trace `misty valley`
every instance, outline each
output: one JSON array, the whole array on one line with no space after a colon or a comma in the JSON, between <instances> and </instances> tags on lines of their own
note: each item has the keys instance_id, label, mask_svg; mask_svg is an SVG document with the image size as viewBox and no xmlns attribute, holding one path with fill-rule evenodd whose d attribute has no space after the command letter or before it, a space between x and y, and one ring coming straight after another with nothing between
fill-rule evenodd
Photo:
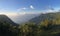
<instances>
[{"instance_id":1,"label":"misty valley","mask_svg":"<svg viewBox=\"0 0 60 36\"><path fill-rule=\"evenodd\" d=\"M0 36L60 36L60 0L0 0Z\"/></svg>"},{"instance_id":2,"label":"misty valley","mask_svg":"<svg viewBox=\"0 0 60 36\"><path fill-rule=\"evenodd\" d=\"M17 23L11 20L11 18L10 18L6 15L0 15L0 36L60 36L60 12L55 12L57 13L52 13L40 14L36 16L37 15L32 16L34 17L29 19L28 20L25 18L27 21L26 21L22 23ZM33 17L29 14L30 15L26 17L31 17ZM23 17L24 17L24 16L23 15ZM19 20L19 22L20 22L20 21Z\"/></svg>"}]
</instances>

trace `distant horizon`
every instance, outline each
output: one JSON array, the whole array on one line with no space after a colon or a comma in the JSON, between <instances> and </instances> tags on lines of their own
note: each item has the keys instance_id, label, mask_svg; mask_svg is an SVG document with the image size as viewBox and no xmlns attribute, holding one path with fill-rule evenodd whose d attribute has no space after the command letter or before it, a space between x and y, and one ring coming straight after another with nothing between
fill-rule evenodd
<instances>
[{"instance_id":1,"label":"distant horizon","mask_svg":"<svg viewBox=\"0 0 60 36\"><path fill-rule=\"evenodd\" d=\"M26 22L26 21L33 18L41 14L53 13L57 13L55 12L44 12L46 13L42 12L44 13L38 12L32 12L34 13L30 12L30 13L25 12L22 12L18 13L5 13L2 15L5 15L9 17L13 22L18 23ZM2 14L3 13L0 13L1 16ZM27 20L26 20L26 19L27 19Z\"/></svg>"},{"instance_id":2,"label":"distant horizon","mask_svg":"<svg viewBox=\"0 0 60 36\"><path fill-rule=\"evenodd\" d=\"M43 11L45 13L44 11L48 11L49 12L51 10L56 11L60 10L60 3L59 5L60 1L59 3L60 0L0 0L0 13L8 13L6 12L11 13L15 13L28 12L28 13L31 12L36 12L37 13L38 12L43 13L40 11Z\"/></svg>"},{"instance_id":3,"label":"distant horizon","mask_svg":"<svg viewBox=\"0 0 60 36\"><path fill-rule=\"evenodd\" d=\"M0 15L3 14L7 15L8 17L15 21L18 21L18 19L21 23L21 21L25 21L26 19L30 19L31 17L35 17L36 15L48 13L52 13L59 12L60 10L60 3L59 5L60 1L60 0L0 0Z\"/></svg>"}]
</instances>

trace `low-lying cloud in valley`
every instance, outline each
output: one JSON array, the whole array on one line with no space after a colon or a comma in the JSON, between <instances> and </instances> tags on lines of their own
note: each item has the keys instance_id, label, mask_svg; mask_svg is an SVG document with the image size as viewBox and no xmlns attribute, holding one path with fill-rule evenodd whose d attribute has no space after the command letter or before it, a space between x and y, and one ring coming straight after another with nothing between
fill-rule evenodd
<instances>
[{"instance_id":1,"label":"low-lying cloud in valley","mask_svg":"<svg viewBox=\"0 0 60 36\"><path fill-rule=\"evenodd\" d=\"M34 13L29 12L31 13L23 12L21 13L0 13L1 14L5 14L6 15L12 20L17 23L22 23L27 21L39 15L37 14L39 13L36 13L32 12Z\"/></svg>"}]
</instances>

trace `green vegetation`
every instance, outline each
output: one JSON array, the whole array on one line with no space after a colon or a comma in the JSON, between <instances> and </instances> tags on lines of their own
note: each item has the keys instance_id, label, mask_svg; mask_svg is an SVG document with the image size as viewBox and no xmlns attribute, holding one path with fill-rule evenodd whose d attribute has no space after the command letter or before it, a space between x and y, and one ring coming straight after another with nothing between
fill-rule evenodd
<instances>
[{"instance_id":1,"label":"green vegetation","mask_svg":"<svg viewBox=\"0 0 60 36\"><path fill-rule=\"evenodd\" d=\"M4 23L0 22L0 36L59 36L60 34L60 25L56 25L54 22L54 25L52 21L50 21L46 20L42 22L38 25L34 23L30 22L31 23L27 23L17 26L19 27L11 25L7 23Z\"/></svg>"},{"instance_id":2,"label":"green vegetation","mask_svg":"<svg viewBox=\"0 0 60 36\"><path fill-rule=\"evenodd\" d=\"M54 15L50 13L50 14L45 14L44 17L46 15L48 17L46 18L42 21L41 20L38 24L34 22L30 22L22 24L17 26L6 22L0 22L0 36L60 36L60 19L59 15L58 17L59 13L58 14L54 13ZM51 15L52 15L52 16L51 17ZM53 17L54 17L54 18L53 19ZM41 18L40 17L40 19L41 19ZM43 18L42 17L42 19L43 19ZM38 21L38 20L37 19L37 21Z\"/></svg>"}]
</instances>

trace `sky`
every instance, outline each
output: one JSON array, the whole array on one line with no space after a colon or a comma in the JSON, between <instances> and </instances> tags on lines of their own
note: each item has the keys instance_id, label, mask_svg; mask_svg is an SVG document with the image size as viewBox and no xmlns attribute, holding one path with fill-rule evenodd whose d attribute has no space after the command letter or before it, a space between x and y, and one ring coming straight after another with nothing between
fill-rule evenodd
<instances>
[{"instance_id":1,"label":"sky","mask_svg":"<svg viewBox=\"0 0 60 36\"><path fill-rule=\"evenodd\" d=\"M60 10L60 0L0 0L0 13L15 13L28 12L39 12L52 9L56 10Z\"/></svg>"}]
</instances>

